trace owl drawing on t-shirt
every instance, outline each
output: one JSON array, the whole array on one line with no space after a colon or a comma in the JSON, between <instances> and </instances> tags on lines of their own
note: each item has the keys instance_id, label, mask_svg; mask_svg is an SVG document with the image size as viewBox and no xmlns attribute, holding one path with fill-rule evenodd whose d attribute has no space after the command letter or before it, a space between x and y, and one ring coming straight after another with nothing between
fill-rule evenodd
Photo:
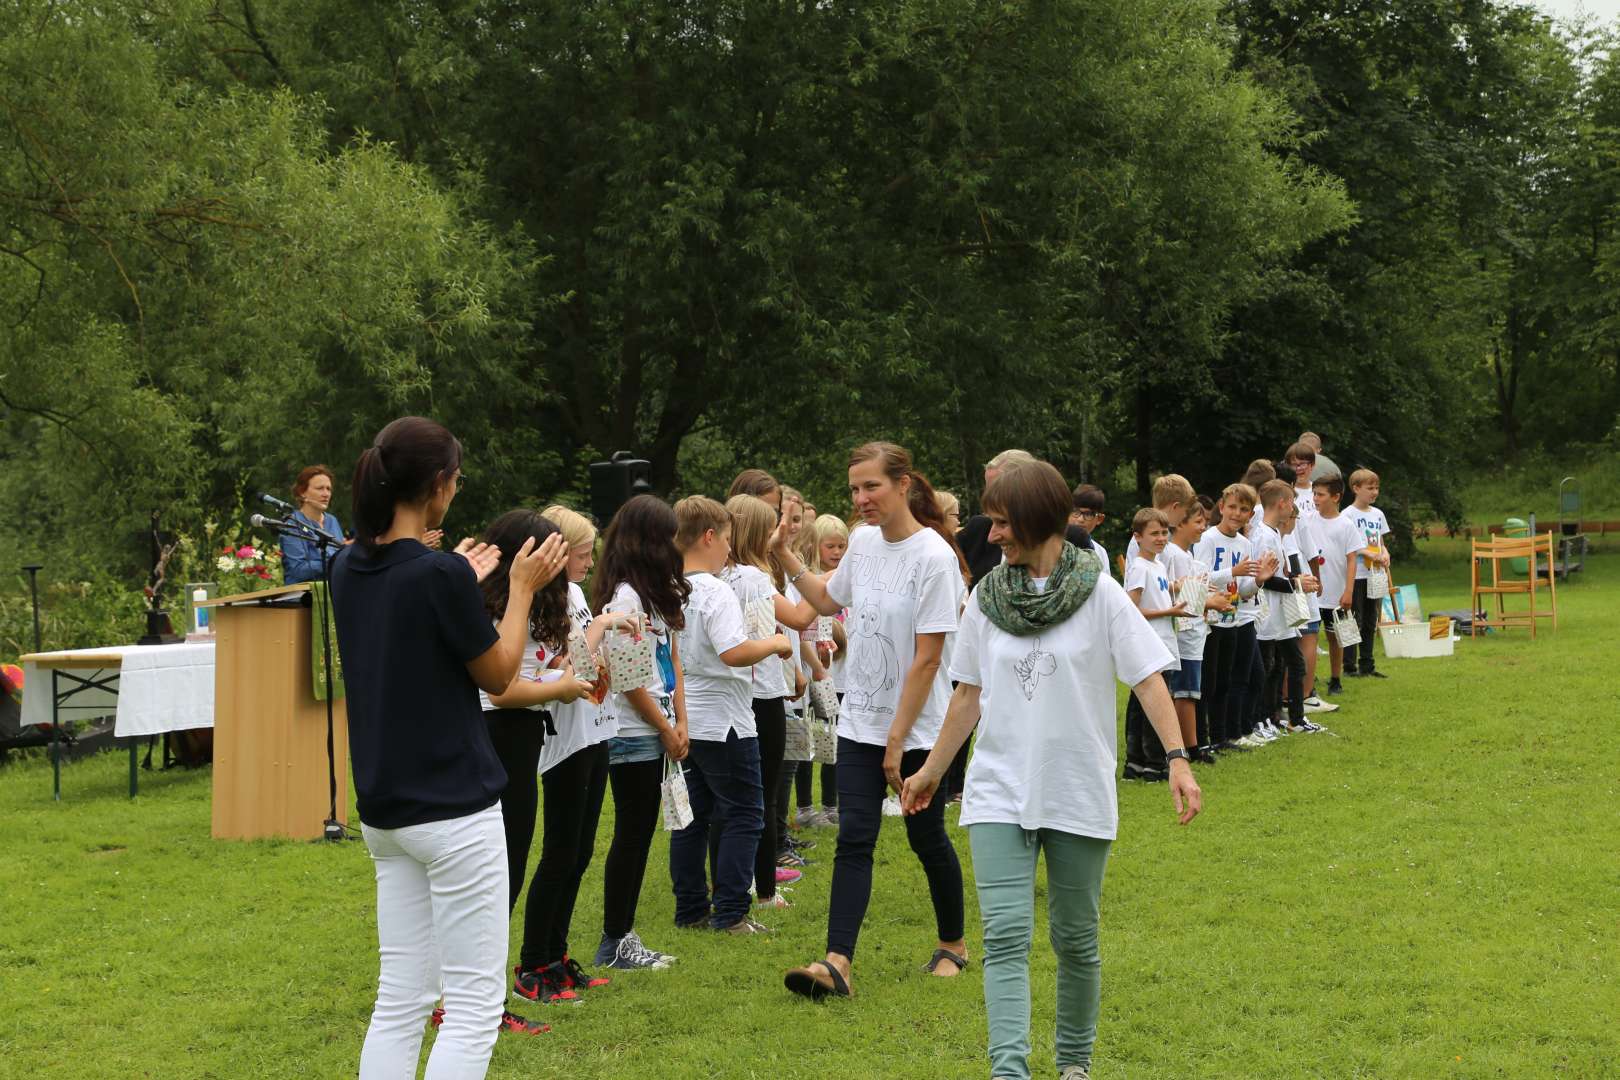
<instances>
[{"instance_id":1,"label":"owl drawing on t-shirt","mask_svg":"<svg viewBox=\"0 0 1620 1080\"><path fill-rule=\"evenodd\" d=\"M895 643L880 632L881 625L879 609L876 604L869 601L857 612L857 628L853 641L859 648L852 648L847 670L850 682L850 693L860 699L860 703L870 708L878 695L897 686L900 678L900 667Z\"/></svg>"},{"instance_id":2,"label":"owl drawing on t-shirt","mask_svg":"<svg viewBox=\"0 0 1620 1080\"><path fill-rule=\"evenodd\" d=\"M1035 638L1031 651L1022 659L1014 662L1014 671L1018 678L1026 700L1032 701L1038 682L1042 677L1054 674L1056 669L1055 655L1040 648L1040 638Z\"/></svg>"}]
</instances>

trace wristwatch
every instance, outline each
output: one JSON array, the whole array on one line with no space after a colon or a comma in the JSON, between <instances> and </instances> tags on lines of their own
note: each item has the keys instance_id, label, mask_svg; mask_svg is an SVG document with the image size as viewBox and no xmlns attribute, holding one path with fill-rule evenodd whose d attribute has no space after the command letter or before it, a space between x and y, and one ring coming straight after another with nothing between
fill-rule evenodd
<instances>
[{"instance_id":1,"label":"wristwatch","mask_svg":"<svg viewBox=\"0 0 1620 1080\"><path fill-rule=\"evenodd\" d=\"M1179 759L1186 761L1190 764L1192 759L1188 750L1184 748L1177 748L1172 750L1167 751L1165 755L1167 763L1172 760Z\"/></svg>"}]
</instances>

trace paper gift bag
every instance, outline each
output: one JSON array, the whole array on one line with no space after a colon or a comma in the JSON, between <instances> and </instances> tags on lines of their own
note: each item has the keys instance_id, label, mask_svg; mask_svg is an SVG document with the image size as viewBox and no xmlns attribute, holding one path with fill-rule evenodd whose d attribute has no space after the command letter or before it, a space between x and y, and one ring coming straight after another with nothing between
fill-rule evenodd
<instances>
[{"instance_id":1,"label":"paper gift bag","mask_svg":"<svg viewBox=\"0 0 1620 1080\"><path fill-rule=\"evenodd\" d=\"M790 762L811 761L814 757L814 746L811 728L811 721L801 713L787 712L786 719L783 759Z\"/></svg>"},{"instance_id":2,"label":"paper gift bag","mask_svg":"<svg viewBox=\"0 0 1620 1080\"><path fill-rule=\"evenodd\" d=\"M640 630L628 634L614 630L604 636L604 648L613 686L618 691L646 687L653 683L657 672L654 638L650 631Z\"/></svg>"},{"instance_id":3,"label":"paper gift bag","mask_svg":"<svg viewBox=\"0 0 1620 1080\"><path fill-rule=\"evenodd\" d=\"M678 831L692 824L693 818L683 767L665 757L665 775L662 782L661 807L663 826L666 831Z\"/></svg>"}]
</instances>

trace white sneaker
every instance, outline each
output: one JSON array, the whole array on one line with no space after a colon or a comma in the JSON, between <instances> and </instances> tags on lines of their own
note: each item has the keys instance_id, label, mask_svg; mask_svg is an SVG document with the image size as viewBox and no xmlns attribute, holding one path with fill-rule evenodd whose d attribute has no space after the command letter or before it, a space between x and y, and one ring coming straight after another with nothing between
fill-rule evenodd
<instances>
[{"instance_id":1,"label":"white sneaker","mask_svg":"<svg viewBox=\"0 0 1620 1080\"><path fill-rule=\"evenodd\" d=\"M882 806L882 811L885 816L902 816L902 810L900 801L898 796L892 794L884 799Z\"/></svg>"},{"instance_id":2,"label":"white sneaker","mask_svg":"<svg viewBox=\"0 0 1620 1080\"><path fill-rule=\"evenodd\" d=\"M1090 1075L1089 1070L1086 1066L1072 1065L1064 1068L1060 1073L1059 1080L1090 1080Z\"/></svg>"},{"instance_id":3,"label":"white sneaker","mask_svg":"<svg viewBox=\"0 0 1620 1080\"><path fill-rule=\"evenodd\" d=\"M1333 712L1339 710L1339 705L1322 701L1316 694L1304 700L1303 705L1304 711L1308 713L1321 712Z\"/></svg>"},{"instance_id":4,"label":"white sneaker","mask_svg":"<svg viewBox=\"0 0 1620 1080\"><path fill-rule=\"evenodd\" d=\"M1274 741L1277 737L1275 731L1268 722L1263 722L1257 726L1251 736L1264 743L1268 743Z\"/></svg>"},{"instance_id":5,"label":"white sneaker","mask_svg":"<svg viewBox=\"0 0 1620 1080\"><path fill-rule=\"evenodd\" d=\"M792 903L781 894L781 887L778 887L778 892L770 898L763 900L755 900L754 906L758 908L768 908L787 909L793 907Z\"/></svg>"},{"instance_id":6,"label":"white sneaker","mask_svg":"<svg viewBox=\"0 0 1620 1080\"><path fill-rule=\"evenodd\" d=\"M813 807L806 806L798 809L796 813L796 822L802 828L813 827L819 824L818 813Z\"/></svg>"},{"instance_id":7,"label":"white sneaker","mask_svg":"<svg viewBox=\"0 0 1620 1080\"><path fill-rule=\"evenodd\" d=\"M1252 735L1246 735L1236 740L1237 745L1252 749L1258 748L1266 745L1266 741L1258 738Z\"/></svg>"},{"instance_id":8,"label":"white sneaker","mask_svg":"<svg viewBox=\"0 0 1620 1080\"><path fill-rule=\"evenodd\" d=\"M646 947L633 929L621 940L618 951L620 957L630 961L630 966L657 969L665 969L677 959L671 955L655 951Z\"/></svg>"}]
</instances>

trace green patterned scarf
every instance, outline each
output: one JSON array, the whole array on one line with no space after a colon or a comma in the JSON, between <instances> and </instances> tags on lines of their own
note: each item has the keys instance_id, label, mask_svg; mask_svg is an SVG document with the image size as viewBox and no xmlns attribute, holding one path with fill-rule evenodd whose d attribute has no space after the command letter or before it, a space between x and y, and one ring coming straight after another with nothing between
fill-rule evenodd
<instances>
[{"instance_id":1,"label":"green patterned scarf","mask_svg":"<svg viewBox=\"0 0 1620 1080\"><path fill-rule=\"evenodd\" d=\"M1027 566L1002 563L982 579L976 591L981 612L998 628L1016 636L1031 636L1067 619L1082 607L1092 594L1102 571L1102 559L1093 551L1080 549L1065 541L1057 563L1047 581L1045 591L1036 591L1031 584L1031 574Z\"/></svg>"}]
</instances>

